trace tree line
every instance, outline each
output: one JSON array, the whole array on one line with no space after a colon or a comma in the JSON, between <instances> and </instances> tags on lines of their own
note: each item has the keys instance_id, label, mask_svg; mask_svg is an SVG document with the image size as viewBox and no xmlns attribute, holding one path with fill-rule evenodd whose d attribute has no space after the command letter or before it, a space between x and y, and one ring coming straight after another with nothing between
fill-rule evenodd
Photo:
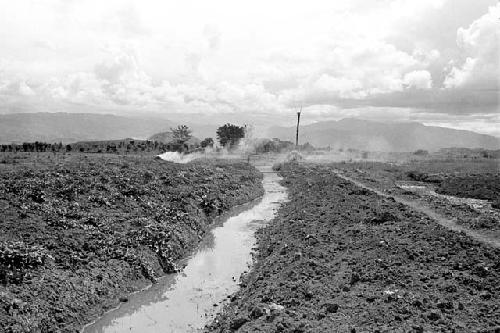
<instances>
[{"instance_id":1,"label":"tree line","mask_svg":"<svg viewBox=\"0 0 500 333\"><path fill-rule=\"evenodd\" d=\"M167 151L190 152L204 149L208 147L213 147L215 142L212 138L206 138L200 142L196 143L190 143L189 141L192 137L192 131L187 125L180 125L176 128L171 128L173 140L170 142L162 142L154 140L138 140L132 139L114 140L92 141L86 141L69 144L58 143L34 142L27 142L20 144L4 144L0 145L0 152L68 152L116 153L163 152ZM237 146L241 139L245 137L247 127L234 125L228 123L218 128L216 132L217 139L221 146L231 149Z\"/></svg>"},{"instance_id":2,"label":"tree line","mask_svg":"<svg viewBox=\"0 0 500 333\"><path fill-rule=\"evenodd\" d=\"M246 134L246 126L239 126L232 124L228 123L216 129L216 135L218 141L222 147L233 148L239 144L240 140L244 138ZM171 128L173 135L174 142L181 143L181 144L187 142L192 136L191 134L192 132L187 125L180 125L176 128ZM202 148L209 146L213 146L214 142L212 138L205 138L200 144Z\"/></svg>"}]
</instances>

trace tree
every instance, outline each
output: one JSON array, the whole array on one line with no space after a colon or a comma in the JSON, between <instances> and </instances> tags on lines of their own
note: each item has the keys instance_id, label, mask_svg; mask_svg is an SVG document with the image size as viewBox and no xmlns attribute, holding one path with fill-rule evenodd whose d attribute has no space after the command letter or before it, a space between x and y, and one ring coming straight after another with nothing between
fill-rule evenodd
<instances>
[{"instance_id":1,"label":"tree","mask_svg":"<svg viewBox=\"0 0 500 333\"><path fill-rule=\"evenodd\" d=\"M231 148L238 144L241 139L245 137L245 128L228 123L218 128L216 132L218 140L223 147L227 145Z\"/></svg>"},{"instance_id":2,"label":"tree","mask_svg":"<svg viewBox=\"0 0 500 333\"><path fill-rule=\"evenodd\" d=\"M211 147L213 147L214 142L212 138L205 138L200 144L202 148Z\"/></svg>"},{"instance_id":3,"label":"tree","mask_svg":"<svg viewBox=\"0 0 500 333\"><path fill-rule=\"evenodd\" d=\"M189 140L192 137L191 132L192 132L187 125L180 125L175 129L171 128L171 130L173 134L173 139L178 143L182 144Z\"/></svg>"},{"instance_id":4,"label":"tree","mask_svg":"<svg viewBox=\"0 0 500 333\"><path fill-rule=\"evenodd\" d=\"M419 156L425 156L429 155L429 152L427 150L419 149L417 150L412 154Z\"/></svg>"}]
</instances>

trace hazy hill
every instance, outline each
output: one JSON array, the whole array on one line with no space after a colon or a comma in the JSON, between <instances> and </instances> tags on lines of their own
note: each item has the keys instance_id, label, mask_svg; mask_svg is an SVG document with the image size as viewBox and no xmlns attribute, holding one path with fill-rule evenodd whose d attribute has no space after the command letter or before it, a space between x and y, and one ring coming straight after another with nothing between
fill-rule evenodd
<instances>
[{"instance_id":1,"label":"hazy hill","mask_svg":"<svg viewBox=\"0 0 500 333\"><path fill-rule=\"evenodd\" d=\"M371 151L414 151L418 149L423 149L434 151L441 148L452 147L500 149L500 139L492 136L476 133L471 131L459 130L441 127L426 126L417 122L399 123L386 123L355 119L344 119L339 121L327 121L301 126L300 133L300 143L308 142L319 147L329 146L337 148L353 148ZM295 127L274 127L269 130L273 137L285 140L295 140Z\"/></svg>"},{"instance_id":2,"label":"hazy hill","mask_svg":"<svg viewBox=\"0 0 500 333\"><path fill-rule=\"evenodd\" d=\"M139 139L145 139L153 134L170 128L175 125L168 120L147 118L146 119L118 116L107 114L73 113L21 113L19 114L12 114L0 115L0 143L44 141L45 142L60 142L67 143L79 141L94 140L103 140L122 139L127 137L131 137Z\"/></svg>"},{"instance_id":3,"label":"hazy hill","mask_svg":"<svg viewBox=\"0 0 500 333\"><path fill-rule=\"evenodd\" d=\"M149 137L148 140L153 141L155 141L163 143L169 143L173 141L173 135L172 131L167 131L163 132L157 133ZM201 141L197 138L193 136L187 141L190 144L194 145L198 145Z\"/></svg>"},{"instance_id":4,"label":"hazy hill","mask_svg":"<svg viewBox=\"0 0 500 333\"><path fill-rule=\"evenodd\" d=\"M152 141L156 141L164 143L168 143L172 141L173 141L173 133L170 131L167 131L163 132L157 133L149 137L148 140Z\"/></svg>"}]
</instances>

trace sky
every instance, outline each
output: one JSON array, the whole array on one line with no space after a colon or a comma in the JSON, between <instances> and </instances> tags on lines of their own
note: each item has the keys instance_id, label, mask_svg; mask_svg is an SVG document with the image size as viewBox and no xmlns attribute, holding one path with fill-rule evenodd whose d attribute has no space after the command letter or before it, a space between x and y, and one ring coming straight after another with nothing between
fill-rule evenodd
<instances>
[{"instance_id":1,"label":"sky","mask_svg":"<svg viewBox=\"0 0 500 333\"><path fill-rule=\"evenodd\" d=\"M306 122L353 117L384 121L419 121L425 124L465 129L500 136L499 86L500 68L500 3L496 0L343 0L332 1L256 0L250 1L228 0L195 1L109 0L0 0L0 113L55 111L78 112L99 112L140 115L186 113L256 115L273 119L294 119L294 114L301 105Z\"/></svg>"}]
</instances>

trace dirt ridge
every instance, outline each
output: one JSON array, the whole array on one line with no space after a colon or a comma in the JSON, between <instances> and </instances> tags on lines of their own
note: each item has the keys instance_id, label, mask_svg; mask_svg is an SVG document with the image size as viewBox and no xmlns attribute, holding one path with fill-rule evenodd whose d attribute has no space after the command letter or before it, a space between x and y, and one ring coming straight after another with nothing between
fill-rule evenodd
<instances>
[{"instance_id":1,"label":"dirt ridge","mask_svg":"<svg viewBox=\"0 0 500 333\"><path fill-rule=\"evenodd\" d=\"M314 166L286 164L283 168L284 185L288 187L290 201L284 204L271 224L258 232L258 252L254 269L244 276L240 291L231 297L231 302L208 328L207 332L458 332L498 332L500 328L500 275L499 250L485 245L462 233L449 230L427 216L389 198L383 197L334 175L332 166Z\"/></svg>"},{"instance_id":2,"label":"dirt ridge","mask_svg":"<svg viewBox=\"0 0 500 333\"><path fill-rule=\"evenodd\" d=\"M78 332L82 326L127 298L128 294L142 288L164 274L177 270L176 263L196 245L210 226L215 217L236 205L250 201L262 195L262 175L248 164L216 161L181 165L145 157L67 155L57 163L13 165L0 171L0 205L3 210L0 222L0 332Z\"/></svg>"}]
</instances>

